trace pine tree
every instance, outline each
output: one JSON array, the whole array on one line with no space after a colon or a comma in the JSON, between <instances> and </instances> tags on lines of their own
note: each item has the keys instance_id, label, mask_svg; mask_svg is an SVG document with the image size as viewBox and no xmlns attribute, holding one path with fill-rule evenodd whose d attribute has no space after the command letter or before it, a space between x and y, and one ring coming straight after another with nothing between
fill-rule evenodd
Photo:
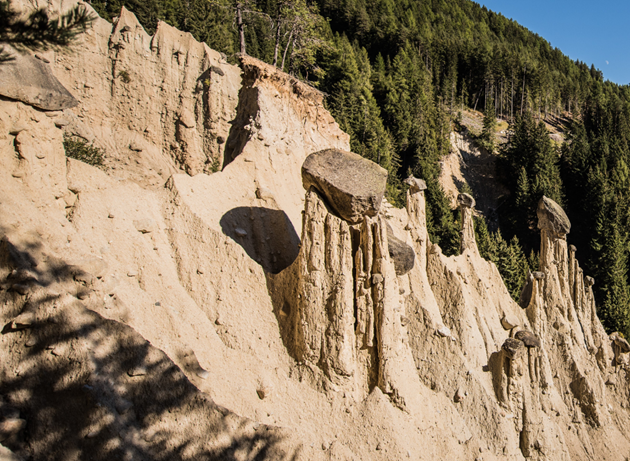
<instances>
[{"instance_id":1,"label":"pine tree","mask_svg":"<svg viewBox=\"0 0 630 461\"><path fill-rule=\"evenodd\" d=\"M543 123L536 124L530 114L526 114L522 117L519 116L511 127L511 133L506 144L502 150L497 167L500 176L510 192L510 196L504 205L506 211L501 215L500 224L506 235L517 237L527 251L539 248L539 235L537 227L536 207L540 199L544 195L552 199L562 206L564 201L559 163L560 158L558 150L552 144L547 130Z\"/></svg>"},{"instance_id":2,"label":"pine tree","mask_svg":"<svg viewBox=\"0 0 630 461\"><path fill-rule=\"evenodd\" d=\"M477 247L481 257L487 260L492 260L492 256L493 252L492 248L491 235L489 231L485 220L482 216L480 217L474 216L473 219L474 220L475 236Z\"/></svg>"},{"instance_id":3,"label":"pine tree","mask_svg":"<svg viewBox=\"0 0 630 461\"><path fill-rule=\"evenodd\" d=\"M496 134L495 134L497 123L494 102L491 97L487 102L484 112L483 129L479 139L480 145L490 153L494 152L496 145Z\"/></svg>"},{"instance_id":4,"label":"pine tree","mask_svg":"<svg viewBox=\"0 0 630 461\"><path fill-rule=\"evenodd\" d=\"M627 235L620 232L618 226L612 225L603 248L604 252L602 259L606 268L606 273L603 278L602 289L604 296L604 300L599 310L601 320L608 331L621 331L626 337L630 337L630 291L627 278L628 270L627 266L628 260Z\"/></svg>"},{"instance_id":5,"label":"pine tree","mask_svg":"<svg viewBox=\"0 0 630 461\"><path fill-rule=\"evenodd\" d=\"M504 239L500 231L489 234L486 226L482 218L476 222L476 237L479 239L477 243L481 256L495 264L512 298L516 301L518 301L530 267L516 236L513 237L509 243Z\"/></svg>"},{"instance_id":6,"label":"pine tree","mask_svg":"<svg viewBox=\"0 0 630 461\"><path fill-rule=\"evenodd\" d=\"M394 149L390 133L386 130L380 116L381 112L372 92L371 75L371 67L366 50L352 45L345 36L336 36L333 47L327 51L328 55L323 65L327 76L321 84L322 89L329 94L327 105L342 129L350 135L351 150L379 164L388 171L388 198L398 205L402 205L401 183L398 177L399 161Z\"/></svg>"},{"instance_id":7,"label":"pine tree","mask_svg":"<svg viewBox=\"0 0 630 461\"><path fill-rule=\"evenodd\" d=\"M427 179L426 199L427 207L427 230L432 243L439 245L445 255L454 255L459 253L460 247L460 233L457 219L454 215L460 215L456 211L451 209L449 201L437 179ZM415 174L420 177L421 175Z\"/></svg>"}]
</instances>

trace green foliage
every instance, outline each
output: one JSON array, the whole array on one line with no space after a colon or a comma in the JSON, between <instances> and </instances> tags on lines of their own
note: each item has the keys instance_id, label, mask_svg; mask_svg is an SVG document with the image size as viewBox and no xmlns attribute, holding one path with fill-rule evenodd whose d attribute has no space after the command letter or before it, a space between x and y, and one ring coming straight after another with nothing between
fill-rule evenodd
<instances>
[{"instance_id":1,"label":"green foliage","mask_svg":"<svg viewBox=\"0 0 630 461\"><path fill-rule=\"evenodd\" d=\"M178 26L180 21L176 20L184 6L177 2L170 0L92 0L91 5L102 18L110 20L119 16L123 6L135 14L148 33L153 34L157 26L158 20L163 20L170 19L169 23L174 26Z\"/></svg>"},{"instance_id":2,"label":"green foliage","mask_svg":"<svg viewBox=\"0 0 630 461\"><path fill-rule=\"evenodd\" d=\"M217 157L213 159L210 170L214 173L220 171L221 163L220 159L221 158Z\"/></svg>"},{"instance_id":3,"label":"green foliage","mask_svg":"<svg viewBox=\"0 0 630 461\"><path fill-rule=\"evenodd\" d=\"M474 196L474 194L471 187L470 186L467 182L465 182L461 184L461 186L457 189L459 189L459 193L464 193L469 195Z\"/></svg>"},{"instance_id":4,"label":"green foliage","mask_svg":"<svg viewBox=\"0 0 630 461\"><path fill-rule=\"evenodd\" d=\"M190 8L186 8L180 14L176 15L178 28L189 32L198 40L205 43L211 48L224 53L228 56L238 52L238 43L232 10L226 6L218 5L207 0L190 0ZM169 20L166 20L170 25L176 25Z\"/></svg>"},{"instance_id":5,"label":"green foliage","mask_svg":"<svg viewBox=\"0 0 630 461\"><path fill-rule=\"evenodd\" d=\"M428 234L432 243L438 244L442 249L444 254L448 256L458 254L460 247L460 224L458 220L459 212L450 208L450 204L448 199L444 193L441 186L437 180L427 180L427 187L425 194L427 206L426 217Z\"/></svg>"},{"instance_id":6,"label":"green foliage","mask_svg":"<svg viewBox=\"0 0 630 461\"><path fill-rule=\"evenodd\" d=\"M391 134L385 129L381 116L381 112L372 91L371 69L366 51L350 44L345 36L335 36L333 42L335 46L328 50L326 58L322 61L326 76L320 87L330 95L326 102L327 106L343 130L350 135L351 150L379 164L388 171L388 198L396 205L402 206L402 189L400 180L397 175L400 163L394 148Z\"/></svg>"},{"instance_id":7,"label":"green foliage","mask_svg":"<svg viewBox=\"0 0 630 461\"><path fill-rule=\"evenodd\" d=\"M630 208L630 190L628 183L628 163L630 159L628 144L630 133L630 98L627 90L608 83L599 82L592 86L583 109L582 120L574 120L562 149L562 175L568 201L567 213L572 222L572 240L578 248L585 272L596 278L594 290L599 309L599 314L607 330L630 333L630 299L628 283Z\"/></svg>"},{"instance_id":8,"label":"green foliage","mask_svg":"<svg viewBox=\"0 0 630 461\"><path fill-rule=\"evenodd\" d=\"M304 0L280 0L275 10L275 32L273 64L293 74L309 74L316 78L322 76L322 72L317 62L317 54L319 50L326 46L324 36L328 30L324 20L318 13L317 5L308 3Z\"/></svg>"},{"instance_id":9,"label":"green foliage","mask_svg":"<svg viewBox=\"0 0 630 461\"><path fill-rule=\"evenodd\" d=\"M522 288L526 280L530 267L516 236L511 239L509 243L504 239L500 231L489 233L484 218L475 218L475 235L480 255L486 259L493 262L497 267L512 298L518 302Z\"/></svg>"},{"instance_id":10,"label":"green foliage","mask_svg":"<svg viewBox=\"0 0 630 461\"><path fill-rule=\"evenodd\" d=\"M118 73L118 77L120 78L123 83L127 84L131 82L131 78L128 72L129 71L123 70Z\"/></svg>"},{"instance_id":11,"label":"green foliage","mask_svg":"<svg viewBox=\"0 0 630 461\"><path fill-rule=\"evenodd\" d=\"M628 237L627 232L622 232L614 224L611 231L606 236L602 254L602 262L606 270L603 281L603 303L599 310L600 317L605 327L610 331L619 331L626 335L630 334L630 290L627 277L628 273Z\"/></svg>"},{"instance_id":12,"label":"green foliage","mask_svg":"<svg viewBox=\"0 0 630 461\"><path fill-rule=\"evenodd\" d=\"M81 138L64 135L64 141L63 141L65 152L67 157L75 159L99 168L104 169L105 150L101 148L97 148Z\"/></svg>"},{"instance_id":13,"label":"green foliage","mask_svg":"<svg viewBox=\"0 0 630 461\"><path fill-rule=\"evenodd\" d=\"M536 212L538 202L545 195L563 206L564 196L559 165L559 153L550 140L548 131L542 122L536 123L531 114L527 113L518 117L512 126L507 144L502 149L498 164L499 176L511 193L503 205L504 211L500 217L500 224L506 236L517 236L527 250L537 249L539 244L539 235Z\"/></svg>"},{"instance_id":14,"label":"green foliage","mask_svg":"<svg viewBox=\"0 0 630 461\"><path fill-rule=\"evenodd\" d=\"M483 126L482 132L477 141L480 146L489 152L494 152L496 145L496 137L495 132L497 125L495 109L492 100L486 106L484 113Z\"/></svg>"}]
</instances>

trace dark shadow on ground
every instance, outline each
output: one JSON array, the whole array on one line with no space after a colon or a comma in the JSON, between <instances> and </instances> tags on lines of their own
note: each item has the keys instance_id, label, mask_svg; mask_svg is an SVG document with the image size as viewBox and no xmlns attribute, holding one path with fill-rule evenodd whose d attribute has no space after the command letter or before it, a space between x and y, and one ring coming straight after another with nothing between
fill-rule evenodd
<instances>
[{"instance_id":1,"label":"dark shadow on ground","mask_svg":"<svg viewBox=\"0 0 630 461\"><path fill-rule=\"evenodd\" d=\"M241 246L252 259L262 266L267 273L277 274L291 265L298 255L299 251L300 240L290 220L284 211L258 207L237 207L224 214L220 221L223 232Z\"/></svg>"},{"instance_id":2,"label":"dark shadow on ground","mask_svg":"<svg viewBox=\"0 0 630 461\"><path fill-rule=\"evenodd\" d=\"M231 122L231 126L224 150L223 169L240 155L255 132L256 128L251 126L257 118L260 109L259 104L259 89L253 86L251 78L243 81L242 86L239 92L238 104L236 110L236 118Z\"/></svg>"},{"instance_id":3,"label":"dark shadow on ground","mask_svg":"<svg viewBox=\"0 0 630 461\"><path fill-rule=\"evenodd\" d=\"M53 461L58 460L278 460L295 460L299 454L299 448L286 448L286 433L278 428L257 424L216 405L208 395L201 393L163 352L154 347L132 328L121 323L103 318L70 293L77 291L76 269L60 261L39 262L36 252L43 249L35 243L33 247L12 243L0 230L0 319L4 328L0 338L0 349L3 353L0 369L0 423L13 423L18 429L1 442L24 459Z\"/></svg>"}]
</instances>

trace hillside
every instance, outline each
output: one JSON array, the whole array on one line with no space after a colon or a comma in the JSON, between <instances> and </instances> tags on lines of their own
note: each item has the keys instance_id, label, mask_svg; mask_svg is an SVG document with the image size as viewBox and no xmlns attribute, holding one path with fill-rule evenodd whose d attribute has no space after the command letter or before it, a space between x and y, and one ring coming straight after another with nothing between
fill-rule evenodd
<instances>
[{"instance_id":1,"label":"hillside","mask_svg":"<svg viewBox=\"0 0 630 461\"><path fill-rule=\"evenodd\" d=\"M496 265L482 257L483 243L475 233L473 197L458 194L457 254L449 255L429 237L431 182L408 177L398 209L385 200L387 170L350 152L353 141L324 106L324 93L253 57L241 56L238 67L195 38L160 21L150 36L130 11L122 8L113 24L99 18L72 50L23 55L0 68L7 75L23 75L21 94L4 94L0 100L0 294L3 331L0 337L0 453L7 459L55 460L59 459L398 460L411 459L624 460L630 451L628 345L619 335L607 335L597 315L592 278L585 275L567 238L577 230L553 199L536 202L536 227L541 242L538 269L528 278L520 305L513 300ZM96 167L72 158L64 135L105 153L103 164Z\"/></svg>"},{"instance_id":2,"label":"hillside","mask_svg":"<svg viewBox=\"0 0 630 461\"><path fill-rule=\"evenodd\" d=\"M326 93L325 105L343 130L350 135L350 149L388 169L388 201L402 208L406 191L403 180L410 172L427 180L427 221L430 238L450 255L458 254L458 215L452 211L453 181L440 181L440 164L451 151L451 134L467 113L483 113L510 124L503 134L512 146L494 174L483 159L481 167L483 177L495 176L501 183L494 190L480 190L477 198L487 222L477 222L484 248L482 254L500 265L501 274L515 287L521 285L528 272L535 270L539 239L535 224L535 206L544 194L561 203L579 230L568 238L580 248L586 272L597 279L594 291L608 332L618 330L630 337L630 288L627 277L630 262L627 169L630 159L628 144L630 101L629 88L604 81L602 72L587 63L572 60L541 37L518 24L469 0L415 2L383 0L344 0L339 2L291 0L206 1L154 0L147 2L124 0L91 3L106 20L116 17L122 5L126 5L152 33L160 19L187 32L235 61L235 52L242 51L289 72ZM552 143L542 141L547 137L539 122L554 135ZM475 181L487 189L491 185L478 177ZM449 199L440 186L451 189Z\"/></svg>"}]
</instances>

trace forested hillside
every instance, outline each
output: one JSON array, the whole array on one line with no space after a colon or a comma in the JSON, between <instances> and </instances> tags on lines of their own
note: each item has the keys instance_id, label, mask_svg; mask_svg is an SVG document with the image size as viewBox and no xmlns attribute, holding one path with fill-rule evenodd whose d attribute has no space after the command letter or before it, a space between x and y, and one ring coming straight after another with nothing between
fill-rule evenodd
<instances>
[{"instance_id":1,"label":"forested hillside","mask_svg":"<svg viewBox=\"0 0 630 461\"><path fill-rule=\"evenodd\" d=\"M476 222L481 253L496 262L513 296L517 299L527 270L535 270L538 237L535 208L543 194L564 205L573 225L568 241L576 246L586 274L595 277L600 317L610 331L618 330L630 336L630 291L628 287L630 153L629 144L630 88L604 81L601 71L568 58L542 38L514 22L469 0L321 0L313 2L302 0L94 0L91 5L106 19L112 19L124 5L136 14L149 32L155 29L158 20L164 20L229 56L241 51L278 66L327 93L327 105L343 129L350 134L352 150L383 165L390 173L388 192L391 202L401 205L404 189L401 179L409 173L427 179L428 225L431 236L448 255L457 252L459 239L457 219L437 181L440 158L449 151L449 133L458 126L458 114L467 107L486 113L485 131L479 136L479 144L492 149L496 146L492 129L496 116L510 122L508 142L500 148L500 175L510 192L498 209L498 229L489 229L482 217ZM560 117L570 123L566 142L561 146L551 141L542 120L555 120Z\"/></svg>"}]
</instances>

